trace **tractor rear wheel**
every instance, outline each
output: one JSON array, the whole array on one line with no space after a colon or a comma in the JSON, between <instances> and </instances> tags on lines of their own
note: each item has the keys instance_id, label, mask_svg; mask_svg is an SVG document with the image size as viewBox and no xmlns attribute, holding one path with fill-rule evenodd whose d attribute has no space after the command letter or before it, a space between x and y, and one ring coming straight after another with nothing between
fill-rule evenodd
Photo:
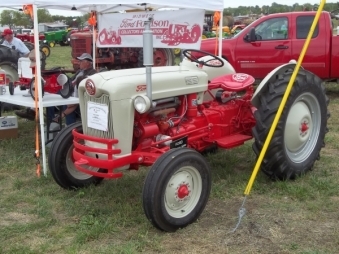
<instances>
[{"instance_id":1,"label":"tractor rear wheel","mask_svg":"<svg viewBox=\"0 0 339 254\"><path fill-rule=\"evenodd\" d=\"M1 45L0 46L0 68L4 70L6 72L6 76L8 80L13 82L18 80L19 79L18 74L18 65L17 67L19 57L19 53L16 51L8 47Z\"/></svg>"},{"instance_id":2,"label":"tractor rear wheel","mask_svg":"<svg viewBox=\"0 0 339 254\"><path fill-rule=\"evenodd\" d=\"M153 59L154 67L161 66L173 66L175 63L175 57L173 53L173 50L169 48L154 48L153 53ZM142 48L139 52L138 62L138 66L141 67L143 66L143 50Z\"/></svg>"},{"instance_id":3,"label":"tractor rear wheel","mask_svg":"<svg viewBox=\"0 0 339 254\"><path fill-rule=\"evenodd\" d=\"M75 168L74 162L72 154L73 148L73 138L72 131L75 127L78 132L82 132L82 122L77 122L62 129L54 139L49 154L48 160L49 168L54 179L62 188L69 189L73 189L80 188L88 186L92 184L98 184L104 179L102 178L93 176L83 173L79 171ZM96 168L92 169L97 172L102 170Z\"/></svg>"},{"instance_id":4,"label":"tractor rear wheel","mask_svg":"<svg viewBox=\"0 0 339 254\"><path fill-rule=\"evenodd\" d=\"M320 158L320 151L324 144L324 139L325 135L328 131L327 126L327 120L330 115L327 108L329 101L326 95L322 80L313 74L305 70L300 70L298 74L275 131L262 163L261 170L271 178L280 180L293 179L311 170L316 160ZM254 152L259 156L261 150L279 106L292 74L292 69L280 75L277 75L276 80L272 81L259 96L260 106L255 113L256 125L253 129L253 134L255 138L255 142L253 145Z\"/></svg>"},{"instance_id":5,"label":"tractor rear wheel","mask_svg":"<svg viewBox=\"0 0 339 254\"><path fill-rule=\"evenodd\" d=\"M158 158L154 165L151 168L146 178L143 189L143 207L146 216L154 226L164 231L173 232L190 224L197 220L203 211L208 200L211 188L211 171L209 166L204 157L195 150L187 148L179 148L170 150Z\"/></svg>"}]
</instances>

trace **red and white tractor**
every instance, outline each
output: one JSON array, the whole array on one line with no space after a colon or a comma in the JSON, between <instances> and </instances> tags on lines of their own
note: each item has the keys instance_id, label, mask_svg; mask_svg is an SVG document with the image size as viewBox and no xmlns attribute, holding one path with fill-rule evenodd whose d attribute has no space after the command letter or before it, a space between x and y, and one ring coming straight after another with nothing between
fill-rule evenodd
<instances>
[{"instance_id":1,"label":"red and white tractor","mask_svg":"<svg viewBox=\"0 0 339 254\"><path fill-rule=\"evenodd\" d=\"M49 168L56 182L65 189L76 189L101 182L105 178L120 178L125 170L138 169L142 166L151 166L146 178L142 194L144 211L148 220L159 229L171 232L188 225L196 220L204 210L210 194L212 169L202 152L216 148L230 149L254 138L253 149L256 155L260 153L296 64L288 63L277 68L268 75L254 91L254 78L248 75L235 72L232 66L225 60L205 52L194 50L184 50L185 58L179 66L170 66L153 68L150 82L147 72L142 68L109 71L96 74L81 82L79 89L79 96L82 121L66 127L55 138L49 153ZM273 179L292 179L309 171L319 156L327 129L327 121L329 114L327 108L329 101L325 94L321 79L304 69L300 69L260 169ZM205 54L200 59L195 58L194 54Z\"/></svg>"}]
</instances>

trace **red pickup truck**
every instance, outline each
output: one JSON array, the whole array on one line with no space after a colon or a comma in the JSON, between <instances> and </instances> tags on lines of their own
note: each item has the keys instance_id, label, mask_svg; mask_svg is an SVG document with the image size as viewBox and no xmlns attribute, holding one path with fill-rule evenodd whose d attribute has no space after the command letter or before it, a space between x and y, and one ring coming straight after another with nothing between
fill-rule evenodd
<instances>
[{"instance_id":1,"label":"red pickup truck","mask_svg":"<svg viewBox=\"0 0 339 254\"><path fill-rule=\"evenodd\" d=\"M271 14L260 18L253 22L234 37L222 40L222 57L226 59L234 67L237 72L247 73L260 80L264 78L271 70L280 65L288 62L293 59L298 60L302 48L316 13L317 12L289 12L283 13ZM333 28L330 12L322 12L303 62L301 66L317 75L324 80L335 80L339 78L339 36L333 35ZM216 46L216 38L202 40L201 50L214 54Z\"/></svg>"}]
</instances>

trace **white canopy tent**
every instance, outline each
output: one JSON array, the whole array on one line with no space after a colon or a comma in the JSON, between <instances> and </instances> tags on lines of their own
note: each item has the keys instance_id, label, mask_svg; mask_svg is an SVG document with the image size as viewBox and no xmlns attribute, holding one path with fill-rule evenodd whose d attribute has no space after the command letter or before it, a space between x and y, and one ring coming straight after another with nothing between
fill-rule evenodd
<instances>
[{"instance_id":1,"label":"white canopy tent","mask_svg":"<svg viewBox=\"0 0 339 254\"><path fill-rule=\"evenodd\" d=\"M168 8L196 9L200 9L212 11L223 11L224 7L224 0L201 0L193 2L190 0L148 0L139 2L135 0L96 0L94 5L92 0L72 0L71 2L64 0L57 1L57 6L55 0L14 0L6 2L2 2L0 7L15 8L21 8L25 5L33 5L34 27L34 34L35 48L39 48L38 29L37 9L40 8L64 10L70 10L75 6L78 12L89 13L95 10L99 16L101 13L105 13L135 9L144 10L149 7L153 9ZM44 127L44 120L42 100L42 93L41 89L38 89L39 97L39 114L42 149L42 158L44 175L47 175L46 154ZM40 54L39 50L36 50L36 66L38 79L36 78L38 87L41 87L41 80L40 75L41 71L40 58ZM221 57L222 43L222 14L221 16L219 29L219 49L218 53Z\"/></svg>"}]
</instances>

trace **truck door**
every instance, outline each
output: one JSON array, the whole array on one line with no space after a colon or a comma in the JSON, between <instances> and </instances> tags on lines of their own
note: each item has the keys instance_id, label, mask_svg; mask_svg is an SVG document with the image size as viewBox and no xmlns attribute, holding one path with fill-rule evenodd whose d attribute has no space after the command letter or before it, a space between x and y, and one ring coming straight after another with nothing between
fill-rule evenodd
<instances>
[{"instance_id":1,"label":"truck door","mask_svg":"<svg viewBox=\"0 0 339 254\"><path fill-rule=\"evenodd\" d=\"M255 78L260 79L264 78L270 71L280 65L288 62L291 58L290 32L291 28L291 24L289 24L288 14L283 16L265 19L255 27L254 27L256 35L256 41L249 42L244 40L244 36L238 39L235 53L237 61L237 70L241 70L241 72L247 73L253 75Z\"/></svg>"},{"instance_id":2,"label":"truck door","mask_svg":"<svg viewBox=\"0 0 339 254\"><path fill-rule=\"evenodd\" d=\"M327 74L326 67L328 71L329 65L327 68L325 63L329 61L324 57L330 55L330 40L326 39L331 37L326 33L325 25L322 26L322 31L319 30L319 25L317 25L315 29L307 51L305 56L303 60L302 66L306 69L321 77L327 77L328 73ZM300 54L314 19L314 14L303 14L299 16L296 15L293 22L295 22L296 32L291 41L292 45L292 59L298 60ZM326 24L325 17L324 15L321 15L318 23L322 24Z\"/></svg>"}]
</instances>

